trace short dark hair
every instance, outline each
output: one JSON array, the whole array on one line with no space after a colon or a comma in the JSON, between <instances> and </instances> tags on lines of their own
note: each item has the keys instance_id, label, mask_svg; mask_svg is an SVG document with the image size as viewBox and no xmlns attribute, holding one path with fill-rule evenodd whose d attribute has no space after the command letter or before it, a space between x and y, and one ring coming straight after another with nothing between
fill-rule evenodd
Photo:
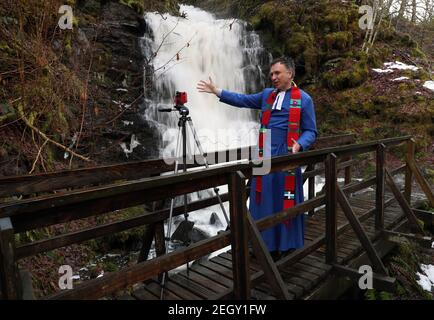
<instances>
[{"instance_id":1,"label":"short dark hair","mask_svg":"<svg viewBox=\"0 0 434 320\"><path fill-rule=\"evenodd\" d=\"M281 57L274 59L271 63L270 67L271 67L276 64L279 63L283 64L286 68L292 71L294 76L295 76L295 64L293 59L289 57Z\"/></svg>"}]
</instances>

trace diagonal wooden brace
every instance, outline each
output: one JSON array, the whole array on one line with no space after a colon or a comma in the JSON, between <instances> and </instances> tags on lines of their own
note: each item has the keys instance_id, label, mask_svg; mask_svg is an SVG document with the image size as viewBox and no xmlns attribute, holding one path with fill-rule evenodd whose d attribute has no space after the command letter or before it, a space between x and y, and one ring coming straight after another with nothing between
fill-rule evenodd
<instances>
[{"instance_id":1,"label":"diagonal wooden brace","mask_svg":"<svg viewBox=\"0 0 434 320\"><path fill-rule=\"evenodd\" d=\"M386 175L386 181L391 190L402 209L407 216L407 217L415 230L416 231L422 235L425 235L423 228L419 225L418 221L411 208L404 196L401 193L399 189L393 180L392 176L391 175L387 169L385 169Z\"/></svg>"},{"instance_id":2,"label":"diagonal wooden brace","mask_svg":"<svg viewBox=\"0 0 434 320\"><path fill-rule=\"evenodd\" d=\"M419 184L427 197L431 206L434 207L434 196L432 191L428 183L425 179L414 161L409 161L407 164L409 165L410 169L414 175L416 179L416 180Z\"/></svg>"},{"instance_id":3,"label":"diagonal wooden brace","mask_svg":"<svg viewBox=\"0 0 434 320\"><path fill-rule=\"evenodd\" d=\"M373 269L377 272L385 275L389 275L384 265L366 233L351 207L346 197L341 188L337 184L337 199L343 211L354 231L362 245L366 251L370 259L373 264Z\"/></svg>"},{"instance_id":4,"label":"diagonal wooden brace","mask_svg":"<svg viewBox=\"0 0 434 320\"><path fill-rule=\"evenodd\" d=\"M250 238L251 244L252 242L253 251L261 266L264 272L264 274L269 284L278 298L285 300L289 300L290 298L288 291L284 282L266 246L258 229L249 212L247 212L247 222Z\"/></svg>"}]
</instances>

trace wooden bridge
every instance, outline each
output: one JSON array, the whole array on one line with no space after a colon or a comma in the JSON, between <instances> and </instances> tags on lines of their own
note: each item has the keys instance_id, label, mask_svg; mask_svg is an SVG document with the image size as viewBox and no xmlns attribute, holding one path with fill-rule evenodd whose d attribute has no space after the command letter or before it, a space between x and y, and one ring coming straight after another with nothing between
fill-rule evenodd
<instances>
[{"instance_id":1,"label":"wooden bridge","mask_svg":"<svg viewBox=\"0 0 434 320\"><path fill-rule=\"evenodd\" d=\"M432 239L426 236L419 220L423 221L426 228L433 228L433 213L416 209L412 189L413 177L417 181L430 203L434 208L434 197L429 185L423 177L414 160L415 142L410 136L354 144L354 134L319 138L313 150L297 154L275 157L271 160L271 172L288 170L301 166L308 166L303 175L309 186L309 198L303 203L258 221L253 221L245 204L249 189L245 181L251 177L254 162L230 163L211 168L172 175L159 176L165 172L173 171L174 166L162 160L156 160L36 175L4 178L0 180L0 213L0 286L2 299L29 299L29 274L18 268L18 260L41 253L141 226L146 226L138 264L77 285L74 289L60 291L44 299L96 299L108 297L118 299L160 299L161 286L158 279L164 273L230 245L232 249L209 260L194 264L190 269L170 276L164 289L164 299L304 299L337 298L347 288L357 283L361 275L358 271L360 265L370 264L374 271L374 288L392 290L396 280L390 277L381 259L403 238L409 238L431 246ZM229 192L221 197L230 203L230 229L215 236L167 254L164 239L164 222L169 216L169 210L165 209L118 221L25 244L15 243L15 235L24 232L118 210L228 184ZM263 242L260 232L304 212L308 213L305 229L305 246L276 261L272 259ZM361 181L353 181L351 174L359 154L376 153L376 175ZM402 165L396 168L388 168L384 155L388 150L406 144L406 155ZM218 204L219 200L215 197L188 203L188 210L192 211ZM325 193L315 194L314 180L317 175L325 175ZM405 172L404 191L394 182L393 175ZM157 258L146 260L153 240L155 240ZM240 159L243 150L228 150L219 155L228 157L236 151ZM338 183L338 172L344 171L345 183ZM184 214L184 206L174 208L174 215ZM361 192L373 185L376 191ZM189 167L200 167L196 162ZM131 292L120 296L119 292ZM249 241L253 250L249 251Z\"/></svg>"}]
</instances>

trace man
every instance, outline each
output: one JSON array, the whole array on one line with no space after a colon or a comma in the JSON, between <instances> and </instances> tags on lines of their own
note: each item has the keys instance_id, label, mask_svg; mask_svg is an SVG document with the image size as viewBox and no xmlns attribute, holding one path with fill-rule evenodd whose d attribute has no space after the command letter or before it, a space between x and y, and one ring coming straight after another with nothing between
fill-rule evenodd
<instances>
[{"instance_id":1,"label":"man","mask_svg":"<svg viewBox=\"0 0 434 320\"><path fill-rule=\"evenodd\" d=\"M213 93L219 97L220 101L236 107L258 109L262 111L259 139L259 155L263 157L264 149L264 139L267 134L271 134L271 156L276 156L308 150L315 140L317 135L316 120L313 101L307 93L299 89L294 83L295 69L293 59L278 58L271 63L270 75L274 88L267 88L259 93L248 95L235 93L217 88L210 77L210 82L200 81L197 86L198 92ZM294 172L279 172L252 178L249 209L254 219L257 220L281 211L304 201L301 169L297 168ZM304 245L304 214L300 214L294 218L262 232L263 239L272 255L276 259Z\"/></svg>"}]
</instances>

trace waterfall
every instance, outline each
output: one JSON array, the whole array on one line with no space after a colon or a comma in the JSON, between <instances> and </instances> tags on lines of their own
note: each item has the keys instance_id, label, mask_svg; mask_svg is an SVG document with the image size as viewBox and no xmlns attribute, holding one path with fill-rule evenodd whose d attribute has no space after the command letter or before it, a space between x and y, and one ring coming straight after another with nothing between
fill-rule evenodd
<instances>
[{"instance_id":1,"label":"waterfall","mask_svg":"<svg viewBox=\"0 0 434 320\"><path fill-rule=\"evenodd\" d=\"M179 112L161 113L157 109L173 107L173 98L177 91L187 92L188 98L187 106L201 144L205 152L256 145L259 125L258 111L237 108L220 103L216 96L200 92L195 88L200 80L208 80L210 76L216 85L220 88L242 93L255 93L260 91L266 86L264 68L268 68L272 58L262 46L258 34L247 30L247 22L231 19L217 19L214 15L192 6L181 5L180 10L187 18L152 13L145 13L147 31L142 40L142 48L146 61L145 74L146 108L142 117L160 134L159 148L161 158L174 156L177 142ZM219 205L189 213L189 220L195 221L195 226L212 236L227 226ZM189 202L204 197L215 196L210 190L189 195ZM209 223L211 212L215 212L224 226L214 226ZM227 192L227 187L220 187L220 194ZM188 140L191 146L194 141L190 134ZM224 208L229 212L229 205L227 201ZM181 205L179 197L177 203ZM197 149L193 152L198 153Z\"/></svg>"},{"instance_id":2,"label":"waterfall","mask_svg":"<svg viewBox=\"0 0 434 320\"><path fill-rule=\"evenodd\" d=\"M144 15L148 30L143 39L143 51L153 70L152 75L147 71L145 78L151 77L152 90L148 90L146 111L143 116L161 134L160 149L160 157L169 157L175 153L178 130L178 113L159 113L157 109L172 107L175 91L187 91L188 99L187 105L195 128L198 132L200 143L207 152L257 144L258 120L257 113L251 110L236 108L221 103L214 95L198 92L196 85L201 80L208 80L210 76L216 85L220 88L242 93L254 93L260 91L265 85L264 75L261 66L268 66L271 60L271 55L267 53L261 45L259 37L255 32L247 31L247 23L237 20L216 19L212 14L191 6L181 5L180 11L185 14L186 18L150 13ZM191 136L188 141L193 141Z\"/></svg>"}]
</instances>

